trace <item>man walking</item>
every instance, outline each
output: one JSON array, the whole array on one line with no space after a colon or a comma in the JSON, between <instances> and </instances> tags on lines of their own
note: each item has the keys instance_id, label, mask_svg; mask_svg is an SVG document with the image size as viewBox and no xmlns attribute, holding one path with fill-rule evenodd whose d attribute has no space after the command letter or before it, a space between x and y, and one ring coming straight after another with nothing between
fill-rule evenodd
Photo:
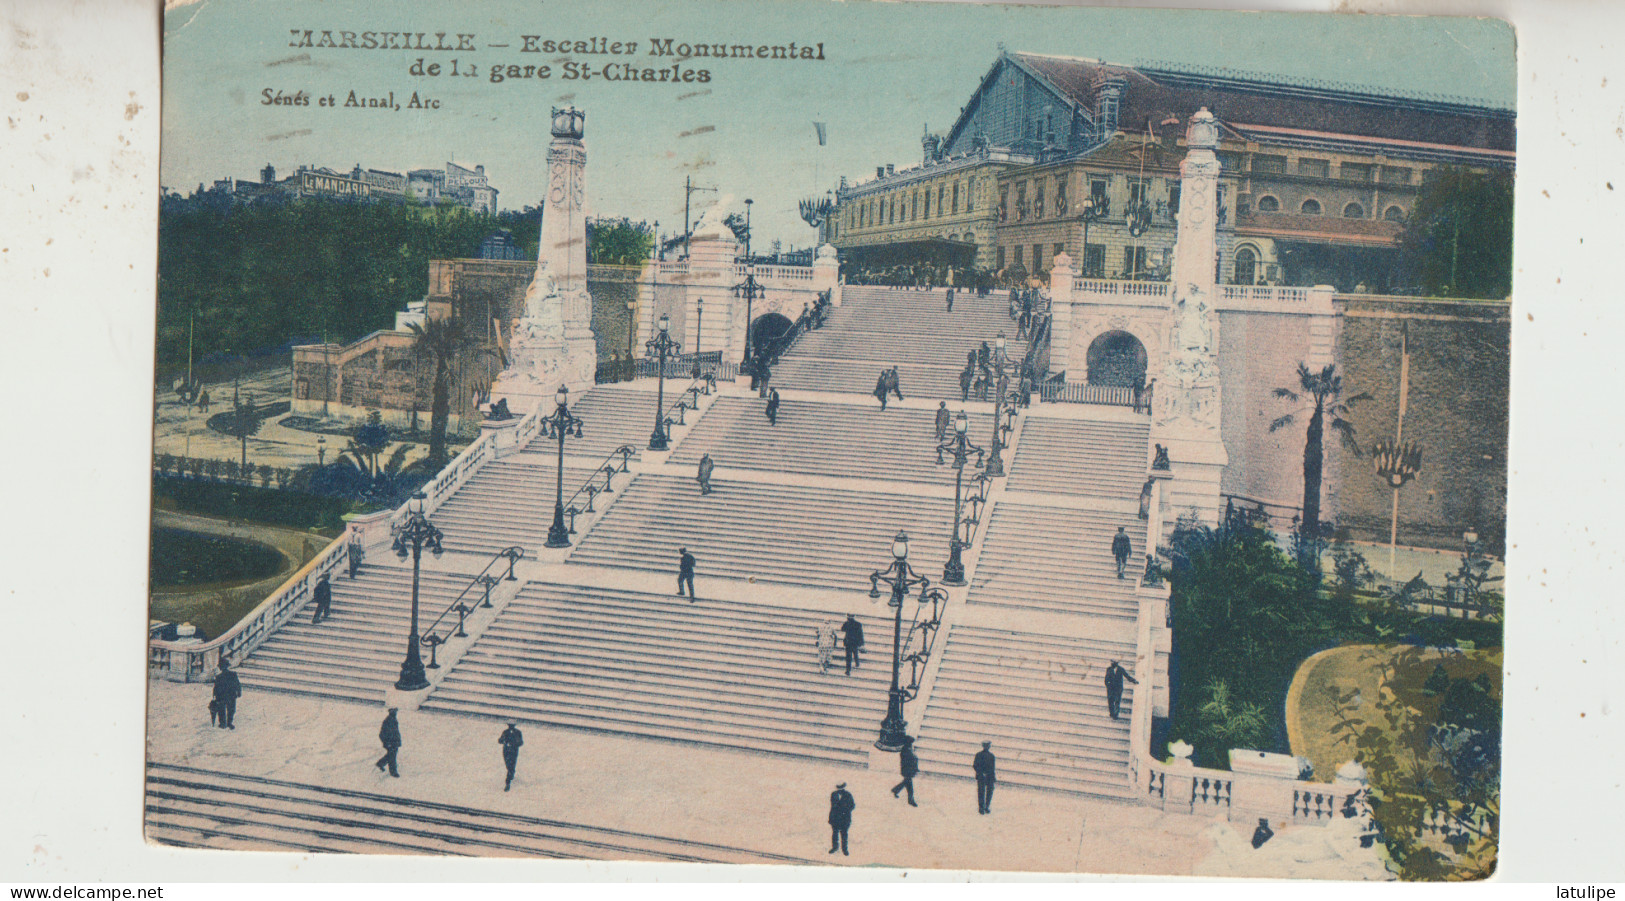
<instances>
[{"instance_id":1,"label":"man walking","mask_svg":"<svg viewBox=\"0 0 1625 901\"><path fill-rule=\"evenodd\" d=\"M989 814L991 801L996 780L995 771L996 758L991 751L991 741L983 740L982 750L973 757L973 765L977 786L979 814Z\"/></svg>"},{"instance_id":2,"label":"man walking","mask_svg":"<svg viewBox=\"0 0 1625 901\"><path fill-rule=\"evenodd\" d=\"M1111 660L1105 674L1105 683L1107 692L1108 708L1110 717L1115 720L1119 718L1125 679L1129 683L1138 684L1137 680L1132 677L1116 660Z\"/></svg>"},{"instance_id":3,"label":"man walking","mask_svg":"<svg viewBox=\"0 0 1625 901\"><path fill-rule=\"evenodd\" d=\"M685 548L679 548L680 557L677 596L681 597L684 593L683 589L686 583L688 596L692 604L695 600L694 577L696 558Z\"/></svg>"},{"instance_id":4,"label":"man walking","mask_svg":"<svg viewBox=\"0 0 1625 901\"><path fill-rule=\"evenodd\" d=\"M771 389L769 395L766 407L766 415L771 425L776 425L776 420L780 406L780 397L777 389Z\"/></svg>"},{"instance_id":5,"label":"man walking","mask_svg":"<svg viewBox=\"0 0 1625 901\"><path fill-rule=\"evenodd\" d=\"M381 771L388 770L390 777L399 777L397 765L397 756L402 740L397 718L398 708L391 707L382 723L379 735L380 741L385 750L384 754L374 765Z\"/></svg>"},{"instance_id":6,"label":"man walking","mask_svg":"<svg viewBox=\"0 0 1625 901\"><path fill-rule=\"evenodd\" d=\"M828 819L832 832L830 855L838 850L844 855L849 856L848 845L848 832L851 822L851 815L855 808L855 799L846 789L846 783L839 783L830 797L830 807Z\"/></svg>"},{"instance_id":7,"label":"man walking","mask_svg":"<svg viewBox=\"0 0 1625 901\"><path fill-rule=\"evenodd\" d=\"M1119 526L1116 535L1112 538L1111 550L1115 560L1118 580L1124 579L1127 560L1132 552L1132 543L1123 526Z\"/></svg>"},{"instance_id":8,"label":"man walking","mask_svg":"<svg viewBox=\"0 0 1625 901\"><path fill-rule=\"evenodd\" d=\"M698 464L697 480L700 486L702 495L707 495L712 493L711 479L714 468L714 463L708 454L704 454Z\"/></svg>"},{"instance_id":9,"label":"man walking","mask_svg":"<svg viewBox=\"0 0 1625 901\"><path fill-rule=\"evenodd\" d=\"M324 620L330 618L331 592L330 580L328 574L323 574L318 580L313 592L315 607L312 618L312 624L318 624Z\"/></svg>"},{"instance_id":10,"label":"man walking","mask_svg":"<svg viewBox=\"0 0 1625 901\"><path fill-rule=\"evenodd\" d=\"M955 290L951 287L946 290L946 298L947 312L951 313L953 309L953 305L955 297Z\"/></svg>"},{"instance_id":11,"label":"man walking","mask_svg":"<svg viewBox=\"0 0 1625 901\"><path fill-rule=\"evenodd\" d=\"M213 697L220 709L218 727L234 730L234 720L236 701L242 692L239 678L229 667L227 659L223 656L219 660L218 671L213 683Z\"/></svg>"},{"instance_id":12,"label":"man walking","mask_svg":"<svg viewBox=\"0 0 1625 901\"><path fill-rule=\"evenodd\" d=\"M883 370L880 374L873 392L874 396L878 399L881 405L881 410L884 412L886 408L888 396L890 392L890 374L889 370Z\"/></svg>"},{"instance_id":13,"label":"man walking","mask_svg":"<svg viewBox=\"0 0 1625 901\"><path fill-rule=\"evenodd\" d=\"M853 668L860 665L859 653L864 644L863 628L854 615L849 614L841 627L845 654L846 674L850 675Z\"/></svg>"},{"instance_id":14,"label":"man walking","mask_svg":"<svg viewBox=\"0 0 1625 901\"><path fill-rule=\"evenodd\" d=\"M894 393L896 397L900 401L904 399L900 389L900 379L898 367L894 366L888 371L887 378L890 391Z\"/></svg>"},{"instance_id":15,"label":"man walking","mask_svg":"<svg viewBox=\"0 0 1625 901\"><path fill-rule=\"evenodd\" d=\"M969 365L961 371L959 378L959 383L961 388L962 398L962 402L967 402L974 377L974 367Z\"/></svg>"},{"instance_id":16,"label":"man walking","mask_svg":"<svg viewBox=\"0 0 1625 901\"><path fill-rule=\"evenodd\" d=\"M522 732L518 729L516 723L509 722L505 731L499 737L498 742L502 747L502 755L506 770L505 792L510 790L515 774L518 757L519 749L523 744Z\"/></svg>"},{"instance_id":17,"label":"man walking","mask_svg":"<svg viewBox=\"0 0 1625 901\"><path fill-rule=\"evenodd\" d=\"M902 781L891 790L895 798L900 797L900 792L906 788L909 806L918 806L915 800L914 792L913 779L919 770L918 759L913 749L914 739L905 735L904 744L899 756Z\"/></svg>"},{"instance_id":18,"label":"man walking","mask_svg":"<svg viewBox=\"0 0 1625 901\"><path fill-rule=\"evenodd\" d=\"M950 414L946 406L946 401L941 401L935 416L935 432L937 441L940 443L945 439L950 423Z\"/></svg>"}]
</instances>

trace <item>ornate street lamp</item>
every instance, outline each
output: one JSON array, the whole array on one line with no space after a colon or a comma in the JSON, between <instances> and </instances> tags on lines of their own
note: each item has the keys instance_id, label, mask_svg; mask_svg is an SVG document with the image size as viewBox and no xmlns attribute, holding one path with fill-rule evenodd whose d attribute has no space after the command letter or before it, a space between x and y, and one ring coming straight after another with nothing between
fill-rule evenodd
<instances>
[{"instance_id":1,"label":"ornate street lamp","mask_svg":"<svg viewBox=\"0 0 1625 901\"><path fill-rule=\"evenodd\" d=\"M943 573L942 585L961 586L966 584L964 568L961 558L961 549L964 543L960 537L962 525L962 484L963 470L971 453L975 452L978 467L982 466L984 449L970 444L967 437L968 427L968 418L962 410L953 421L955 437L937 446L937 464L945 464L944 452L952 453L956 473L953 533L950 542L950 554Z\"/></svg>"},{"instance_id":2,"label":"ornate street lamp","mask_svg":"<svg viewBox=\"0 0 1625 901\"><path fill-rule=\"evenodd\" d=\"M1083 237L1083 273L1085 277L1100 277L1100 273L1091 270L1089 264L1089 249L1088 237L1090 224L1106 217L1109 213L1109 206L1104 197L1097 203L1092 195L1085 199L1082 205L1080 216L1084 226Z\"/></svg>"},{"instance_id":3,"label":"ornate street lamp","mask_svg":"<svg viewBox=\"0 0 1625 901\"><path fill-rule=\"evenodd\" d=\"M412 581L410 630L405 657L395 687L403 691L416 691L429 687L424 665L420 657L419 609L420 557L425 546L438 558L442 553L442 532L430 523L422 510L427 496L419 490L410 499L406 518L395 531L393 549L400 559L405 560L409 554L412 560Z\"/></svg>"},{"instance_id":4,"label":"ornate street lamp","mask_svg":"<svg viewBox=\"0 0 1625 901\"><path fill-rule=\"evenodd\" d=\"M903 601L913 587L921 587L921 603L925 601L930 580L912 570L907 561L909 545L906 533L901 531L894 538L891 550L894 560L887 568L871 574L871 598L877 599L881 596L877 585L884 580L892 589L889 605L894 608L894 640L892 674L887 715L883 721L875 747L881 751L895 752L905 746L907 737L904 715L905 693L900 684L900 673L902 642L901 627Z\"/></svg>"},{"instance_id":5,"label":"ornate street lamp","mask_svg":"<svg viewBox=\"0 0 1625 901\"><path fill-rule=\"evenodd\" d=\"M569 533L564 521L564 511L562 495L565 439L572 434L577 438L581 438L583 420L568 411L568 389L562 384L556 394L556 409L554 413L540 420L543 436L557 437L558 447L556 470L556 500L553 520L545 545L550 548L561 548L570 546Z\"/></svg>"},{"instance_id":6,"label":"ornate street lamp","mask_svg":"<svg viewBox=\"0 0 1625 901\"><path fill-rule=\"evenodd\" d=\"M317 440L318 466L320 467L324 465L326 437L319 435Z\"/></svg>"},{"instance_id":7,"label":"ornate street lamp","mask_svg":"<svg viewBox=\"0 0 1625 901\"><path fill-rule=\"evenodd\" d=\"M755 298L765 293L760 284L755 280L753 268L747 265L747 272L745 281L733 287L733 291L736 296L744 297L747 303L746 330L742 365L747 365L751 362L753 302Z\"/></svg>"},{"instance_id":8,"label":"ornate street lamp","mask_svg":"<svg viewBox=\"0 0 1625 901\"><path fill-rule=\"evenodd\" d=\"M630 361L634 356L634 341L637 330L637 324L635 320L637 306L635 298L626 302L626 308L628 312L627 345L627 356Z\"/></svg>"},{"instance_id":9,"label":"ornate street lamp","mask_svg":"<svg viewBox=\"0 0 1625 901\"><path fill-rule=\"evenodd\" d=\"M698 379L701 374L701 367L700 356L703 348L702 339L703 317L703 298L696 298L696 338L693 350L693 378Z\"/></svg>"},{"instance_id":10,"label":"ornate street lamp","mask_svg":"<svg viewBox=\"0 0 1625 901\"><path fill-rule=\"evenodd\" d=\"M658 334L645 344L650 355L658 359L658 377L657 404L655 412L655 426L648 446L650 450L663 451L668 449L669 443L664 421L663 383L668 355L681 349L680 342L673 341L669 336L669 315L662 314L658 323Z\"/></svg>"},{"instance_id":11,"label":"ornate street lamp","mask_svg":"<svg viewBox=\"0 0 1625 901\"><path fill-rule=\"evenodd\" d=\"M1418 475L1422 461L1422 448L1412 442L1383 442L1375 444L1373 456L1376 473L1388 483L1393 491L1390 541L1389 578L1396 578L1397 521L1400 489Z\"/></svg>"},{"instance_id":12,"label":"ornate street lamp","mask_svg":"<svg viewBox=\"0 0 1625 901\"><path fill-rule=\"evenodd\" d=\"M986 474L992 477L1004 477L1005 471L1002 456L1002 431L1004 402L1008 387L1008 380L1005 370L1005 360L1007 339L1001 331L995 339L994 360L997 368L998 382L996 389L996 405L991 443L991 449L985 469Z\"/></svg>"}]
</instances>

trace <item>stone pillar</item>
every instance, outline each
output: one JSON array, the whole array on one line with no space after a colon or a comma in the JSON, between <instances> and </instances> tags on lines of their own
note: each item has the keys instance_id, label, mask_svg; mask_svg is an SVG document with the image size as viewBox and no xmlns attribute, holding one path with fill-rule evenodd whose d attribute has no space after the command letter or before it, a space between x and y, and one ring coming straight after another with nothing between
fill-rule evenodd
<instances>
[{"instance_id":1,"label":"stone pillar","mask_svg":"<svg viewBox=\"0 0 1625 901\"><path fill-rule=\"evenodd\" d=\"M813 266L813 285L816 292L830 291L831 306L841 306L841 287L838 276L839 270L838 253L833 245L826 243L817 248Z\"/></svg>"},{"instance_id":2,"label":"stone pillar","mask_svg":"<svg viewBox=\"0 0 1625 901\"><path fill-rule=\"evenodd\" d=\"M743 356L746 302L733 291L733 287L744 279L734 272L740 247L731 230L720 225L720 210L715 217L705 215L691 238L684 331L685 339L684 352L691 350L695 302L702 297L705 301L704 330L707 350L722 351L723 359L739 360ZM717 227L707 227L714 217Z\"/></svg>"},{"instance_id":3,"label":"stone pillar","mask_svg":"<svg viewBox=\"0 0 1625 901\"><path fill-rule=\"evenodd\" d=\"M1173 471L1164 497L1173 518L1194 511L1200 523L1216 524L1220 514L1220 479L1228 458L1221 437L1220 383L1217 360L1218 340L1217 289L1214 277L1217 187L1220 165L1214 150L1218 145L1218 124L1204 107L1191 117L1188 134L1188 152L1181 166L1181 204L1171 277L1165 362L1153 392L1152 440L1167 447Z\"/></svg>"},{"instance_id":4,"label":"stone pillar","mask_svg":"<svg viewBox=\"0 0 1625 901\"><path fill-rule=\"evenodd\" d=\"M1050 368L1055 370L1058 360L1070 375L1072 370L1069 364L1073 337L1071 332L1076 273L1072 258L1066 252L1054 256L1049 287L1051 306Z\"/></svg>"}]
</instances>

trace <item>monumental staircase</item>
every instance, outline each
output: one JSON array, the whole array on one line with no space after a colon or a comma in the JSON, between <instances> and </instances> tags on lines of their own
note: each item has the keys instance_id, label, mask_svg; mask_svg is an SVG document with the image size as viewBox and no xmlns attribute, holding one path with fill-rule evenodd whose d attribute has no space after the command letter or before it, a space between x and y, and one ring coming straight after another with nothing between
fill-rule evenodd
<instances>
[{"instance_id":1,"label":"monumental staircase","mask_svg":"<svg viewBox=\"0 0 1625 901\"><path fill-rule=\"evenodd\" d=\"M874 726L884 715L889 671L873 643L868 663L846 676L839 660L827 673L820 670L815 647L818 626L844 618L830 613L705 598L694 602L668 594L530 582L451 671L424 709L811 758L854 765L865 760ZM858 617L870 635L879 636L891 624L867 615Z\"/></svg>"},{"instance_id":2,"label":"monumental staircase","mask_svg":"<svg viewBox=\"0 0 1625 901\"><path fill-rule=\"evenodd\" d=\"M1026 352L1026 343L1015 338L1016 324L1008 315L1008 296L1001 291L982 298L969 291L957 291L953 312L946 311L944 290L922 291L881 287L845 286L842 306L832 309L823 327L804 334L773 370L774 387L852 394L871 394L881 370L897 366L904 397L959 400L961 394L957 375L966 364L967 352L976 350L984 340L991 348L999 332L1007 335L1007 355L1018 362Z\"/></svg>"}]
</instances>

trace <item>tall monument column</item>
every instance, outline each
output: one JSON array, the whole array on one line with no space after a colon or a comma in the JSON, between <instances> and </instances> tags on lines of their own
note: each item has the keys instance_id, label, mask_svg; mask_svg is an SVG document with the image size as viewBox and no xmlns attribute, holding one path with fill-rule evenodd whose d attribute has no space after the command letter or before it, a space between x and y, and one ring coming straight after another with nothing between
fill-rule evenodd
<instances>
[{"instance_id":1,"label":"tall monument column","mask_svg":"<svg viewBox=\"0 0 1625 901\"><path fill-rule=\"evenodd\" d=\"M1220 479L1228 460L1221 436L1220 383L1217 354L1216 215L1219 162L1215 153L1218 143L1218 125L1213 115L1204 107L1189 120L1188 153L1181 165L1181 200L1171 274L1165 363L1153 389L1152 440L1166 447L1173 472L1164 494L1170 520L1193 511L1202 523L1215 524L1220 514Z\"/></svg>"},{"instance_id":2,"label":"tall monument column","mask_svg":"<svg viewBox=\"0 0 1625 901\"><path fill-rule=\"evenodd\" d=\"M551 400L562 383L577 397L595 384L597 356L596 336L591 327L592 300L587 288L586 238L584 196L586 155L582 139L585 114L574 107L552 109L551 142L548 152L548 185L544 198L536 272L526 291L524 315L515 326L508 368L493 389L493 396L510 396L510 408L527 412Z\"/></svg>"}]
</instances>

